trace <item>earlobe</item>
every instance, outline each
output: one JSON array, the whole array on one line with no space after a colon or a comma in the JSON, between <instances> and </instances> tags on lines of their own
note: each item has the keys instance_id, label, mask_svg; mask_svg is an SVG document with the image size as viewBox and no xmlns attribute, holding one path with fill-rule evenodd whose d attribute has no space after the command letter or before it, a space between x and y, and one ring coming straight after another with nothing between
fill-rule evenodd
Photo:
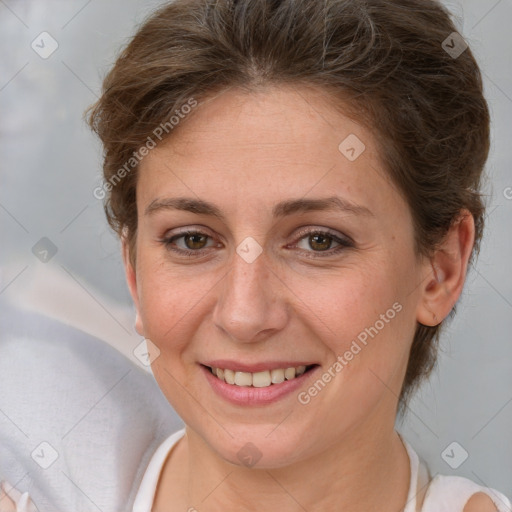
<instances>
[{"instance_id":1,"label":"earlobe","mask_svg":"<svg viewBox=\"0 0 512 512\"><path fill-rule=\"evenodd\" d=\"M135 329L140 336L144 336L144 330L140 312L139 298L138 293L136 272L130 257L130 245L126 233L121 237L123 263L124 265L127 284L136 310Z\"/></svg>"},{"instance_id":2,"label":"earlobe","mask_svg":"<svg viewBox=\"0 0 512 512\"><path fill-rule=\"evenodd\" d=\"M136 318L134 326L135 330L140 336L145 337L143 326L139 311L137 310L136 314Z\"/></svg>"},{"instance_id":3,"label":"earlobe","mask_svg":"<svg viewBox=\"0 0 512 512\"><path fill-rule=\"evenodd\" d=\"M468 264L473 247L475 234L474 220L469 211L464 210L448 231L440 246L425 265L425 275L421 290L422 294L418 305L417 316L417 321L421 324L428 326L434 326L440 324L449 314L455 305L462 291L466 277Z\"/></svg>"}]
</instances>

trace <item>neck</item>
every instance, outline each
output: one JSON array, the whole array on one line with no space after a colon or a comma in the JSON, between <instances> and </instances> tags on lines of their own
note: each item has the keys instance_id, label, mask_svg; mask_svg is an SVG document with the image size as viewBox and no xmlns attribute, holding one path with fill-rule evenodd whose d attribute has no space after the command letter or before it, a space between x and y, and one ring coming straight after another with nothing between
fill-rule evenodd
<instances>
[{"instance_id":1,"label":"neck","mask_svg":"<svg viewBox=\"0 0 512 512\"><path fill-rule=\"evenodd\" d=\"M174 456L174 469L164 470L155 510L207 510L211 512L222 512L233 509L240 509L248 511L277 510L284 512L293 512L333 510L349 510L353 512L372 510L396 512L405 506L410 481L410 464L406 449L392 426L387 429L368 424L366 428L359 426L327 451L318 453L308 459L283 467L268 469L247 468L233 465L218 456L197 433L187 426L186 436L180 441Z\"/></svg>"}]
</instances>

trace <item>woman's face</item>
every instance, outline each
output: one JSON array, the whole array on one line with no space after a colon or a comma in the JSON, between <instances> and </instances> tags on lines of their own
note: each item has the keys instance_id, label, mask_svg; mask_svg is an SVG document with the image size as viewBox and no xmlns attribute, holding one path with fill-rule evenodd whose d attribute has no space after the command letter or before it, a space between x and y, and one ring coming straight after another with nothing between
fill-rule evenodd
<instances>
[{"instance_id":1,"label":"woman's face","mask_svg":"<svg viewBox=\"0 0 512 512\"><path fill-rule=\"evenodd\" d=\"M138 312L138 331L151 341L152 370L161 389L182 419L221 457L237 464L259 459L259 467L279 467L316 455L347 439L363 438L380 425L392 427L421 300L421 282L428 276L427 267L414 253L412 217L408 207L383 170L372 134L334 109L322 93L302 88L281 87L250 94L232 88L203 104L168 138L142 160L137 188L138 228L136 246L136 272L127 266L128 279ZM307 366L305 374L282 382L284 368ZM211 366L229 370L223 378L235 378L240 385L223 382L206 367Z\"/></svg>"}]
</instances>

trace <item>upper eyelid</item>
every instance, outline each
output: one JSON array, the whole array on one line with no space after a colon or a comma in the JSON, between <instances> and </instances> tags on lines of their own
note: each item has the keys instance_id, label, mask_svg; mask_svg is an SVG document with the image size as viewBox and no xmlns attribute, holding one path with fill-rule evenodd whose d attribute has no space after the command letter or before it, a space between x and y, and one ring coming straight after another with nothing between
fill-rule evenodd
<instances>
[{"instance_id":1,"label":"upper eyelid","mask_svg":"<svg viewBox=\"0 0 512 512\"><path fill-rule=\"evenodd\" d=\"M346 234L337 232L329 228L320 228L312 226L312 227L301 229L299 231L294 237L299 237L298 241L306 236L318 233L319 234L326 235L339 240L346 243L354 243L352 239Z\"/></svg>"}]
</instances>

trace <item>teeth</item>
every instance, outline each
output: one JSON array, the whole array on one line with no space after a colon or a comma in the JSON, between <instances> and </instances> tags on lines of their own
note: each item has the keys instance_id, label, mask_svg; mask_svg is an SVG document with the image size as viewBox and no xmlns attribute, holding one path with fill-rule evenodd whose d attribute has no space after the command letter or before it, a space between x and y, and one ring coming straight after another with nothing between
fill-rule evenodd
<instances>
[{"instance_id":1,"label":"teeth","mask_svg":"<svg viewBox=\"0 0 512 512\"><path fill-rule=\"evenodd\" d=\"M267 387L273 384L279 384L287 380L291 380L304 374L307 366L290 367L285 369L278 369L262 371L253 373L238 371L233 371L229 369L211 368L212 373L220 379L229 384L245 387Z\"/></svg>"},{"instance_id":2,"label":"teeth","mask_svg":"<svg viewBox=\"0 0 512 512\"><path fill-rule=\"evenodd\" d=\"M266 387L271 385L271 379L270 372L268 371L264 371L260 372L257 372L252 374L252 385L255 387Z\"/></svg>"},{"instance_id":3,"label":"teeth","mask_svg":"<svg viewBox=\"0 0 512 512\"><path fill-rule=\"evenodd\" d=\"M226 383L231 384L235 384L235 372L231 371L233 370L225 369L224 372L224 379ZM217 369L212 369L215 370Z\"/></svg>"},{"instance_id":4,"label":"teeth","mask_svg":"<svg viewBox=\"0 0 512 512\"><path fill-rule=\"evenodd\" d=\"M235 384L239 386L251 386L253 382L252 381L252 374L250 373L238 371L236 372L235 373Z\"/></svg>"},{"instance_id":5,"label":"teeth","mask_svg":"<svg viewBox=\"0 0 512 512\"><path fill-rule=\"evenodd\" d=\"M285 379L288 380L295 378L295 368L291 367L293 368L287 368L284 373Z\"/></svg>"},{"instance_id":6,"label":"teeth","mask_svg":"<svg viewBox=\"0 0 512 512\"><path fill-rule=\"evenodd\" d=\"M285 370L281 369L271 370L271 383L276 384L284 382L285 378Z\"/></svg>"}]
</instances>

